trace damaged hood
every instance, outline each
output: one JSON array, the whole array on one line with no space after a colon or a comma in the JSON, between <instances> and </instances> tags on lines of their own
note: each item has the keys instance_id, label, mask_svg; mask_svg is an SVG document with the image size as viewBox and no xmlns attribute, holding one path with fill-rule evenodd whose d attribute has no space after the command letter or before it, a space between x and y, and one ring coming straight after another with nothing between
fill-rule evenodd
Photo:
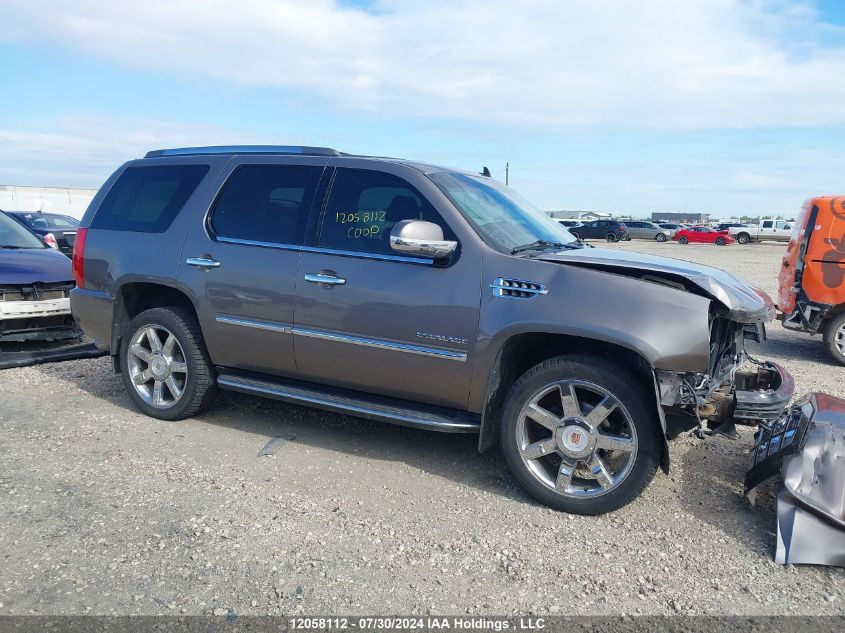
<instances>
[{"instance_id":1,"label":"damaged hood","mask_svg":"<svg viewBox=\"0 0 845 633\"><path fill-rule=\"evenodd\" d=\"M743 323L772 321L775 317L775 307L770 297L764 292L719 269L672 258L646 255L633 252L598 248L590 249L584 248L544 254L535 258L547 262L587 268L639 278L645 281L667 282L671 285L682 284L686 290L699 292L723 305L728 311L730 319Z\"/></svg>"}]
</instances>

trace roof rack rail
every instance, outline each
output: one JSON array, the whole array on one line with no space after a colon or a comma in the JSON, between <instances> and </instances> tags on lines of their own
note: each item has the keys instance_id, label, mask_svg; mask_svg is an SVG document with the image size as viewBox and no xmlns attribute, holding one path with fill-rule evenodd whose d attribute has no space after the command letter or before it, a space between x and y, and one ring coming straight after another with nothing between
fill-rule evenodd
<instances>
[{"instance_id":1,"label":"roof rack rail","mask_svg":"<svg viewBox=\"0 0 845 633\"><path fill-rule=\"evenodd\" d=\"M300 146L254 145L234 145L232 146L215 146L162 149L147 152L145 158L172 156L206 155L213 154L290 154L324 156L341 156L340 152L331 148Z\"/></svg>"}]
</instances>

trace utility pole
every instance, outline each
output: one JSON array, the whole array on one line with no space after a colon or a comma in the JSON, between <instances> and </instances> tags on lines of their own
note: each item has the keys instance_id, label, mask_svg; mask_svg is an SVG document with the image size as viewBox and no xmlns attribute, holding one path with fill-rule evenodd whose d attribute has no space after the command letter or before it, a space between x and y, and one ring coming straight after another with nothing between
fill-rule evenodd
<instances>
[{"instance_id":1,"label":"utility pole","mask_svg":"<svg viewBox=\"0 0 845 633\"><path fill-rule=\"evenodd\" d=\"M506 162L505 170L506 178L506 187L509 183L509 162Z\"/></svg>"}]
</instances>

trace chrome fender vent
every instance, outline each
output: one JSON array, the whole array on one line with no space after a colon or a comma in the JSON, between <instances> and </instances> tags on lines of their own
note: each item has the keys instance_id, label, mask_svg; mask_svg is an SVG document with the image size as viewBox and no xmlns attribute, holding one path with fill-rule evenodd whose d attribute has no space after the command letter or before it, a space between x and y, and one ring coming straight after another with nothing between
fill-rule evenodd
<instances>
[{"instance_id":1,"label":"chrome fender vent","mask_svg":"<svg viewBox=\"0 0 845 633\"><path fill-rule=\"evenodd\" d=\"M493 290L494 296L499 297L511 297L528 299L538 295L544 295L548 292L543 284L527 281L499 277L490 286Z\"/></svg>"}]
</instances>

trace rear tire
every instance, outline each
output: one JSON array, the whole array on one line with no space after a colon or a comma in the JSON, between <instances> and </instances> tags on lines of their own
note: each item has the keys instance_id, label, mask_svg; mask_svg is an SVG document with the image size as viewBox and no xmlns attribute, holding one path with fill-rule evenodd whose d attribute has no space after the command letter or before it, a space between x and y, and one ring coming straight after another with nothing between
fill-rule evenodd
<instances>
[{"instance_id":1,"label":"rear tire","mask_svg":"<svg viewBox=\"0 0 845 633\"><path fill-rule=\"evenodd\" d=\"M608 233L606 236L606 241L609 242L616 242L618 238L617 238L616 234L612 233Z\"/></svg>"},{"instance_id":2,"label":"rear tire","mask_svg":"<svg viewBox=\"0 0 845 633\"><path fill-rule=\"evenodd\" d=\"M120 353L120 367L124 385L136 406L148 416L163 420L181 420L201 412L209 407L217 396L216 374L207 352L199 326L193 314L182 308L168 307L150 309L142 312L131 320L121 340Z\"/></svg>"},{"instance_id":3,"label":"rear tire","mask_svg":"<svg viewBox=\"0 0 845 633\"><path fill-rule=\"evenodd\" d=\"M744 244L748 244L750 241L750 235L746 233L739 233L736 238L737 242L744 245Z\"/></svg>"},{"instance_id":4,"label":"rear tire","mask_svg":"<svg viewBox=\"0 0 845 633\"><path fill-rule=\"evenodd\" d=\"M824 343L829 353L834 360L841 364L845 365L845 310L836 315L827 322L824 329Z\"/></svg>"},{"instance_id":5,"label":"rear tire","mask_svg":"<svg viewBox=\"0 0 845 633\"><path fill-rule=\"evenodd\" d=\"M720 237L716 238L715 243L717 245L722 246L726 245L726 239L723 237Z\"/></svg>"},{"instance_id":6,"label":"rear tire","mask_svg":"<svg viewBox=\"0 0 845 633\"><path fill-rule=\"evenodd\" d=\"M680 244L684 244L684 245L688 244L689 241L687 237L685 236L681 236L678 240Z\"/></svg>"},{"instance_id":7,"label":"rear tire","mask_svg":"<svg viewBox=\"0 0 845 633\"><path fill-rule=\"evenodd\" d=\"M662 434L653 405L635 377L622 367L597 357L574 355L551 358L531 368L512 387L504 403L501 434L503 451L514 476L530 495L542 503L558 510L585 515L602 514L622 507L637 497L653 478L662 456ZM594 420L590 416L596 409L600 413ZM609 408L600 408L604 402Z\"/></svg>"}]
</instances>

